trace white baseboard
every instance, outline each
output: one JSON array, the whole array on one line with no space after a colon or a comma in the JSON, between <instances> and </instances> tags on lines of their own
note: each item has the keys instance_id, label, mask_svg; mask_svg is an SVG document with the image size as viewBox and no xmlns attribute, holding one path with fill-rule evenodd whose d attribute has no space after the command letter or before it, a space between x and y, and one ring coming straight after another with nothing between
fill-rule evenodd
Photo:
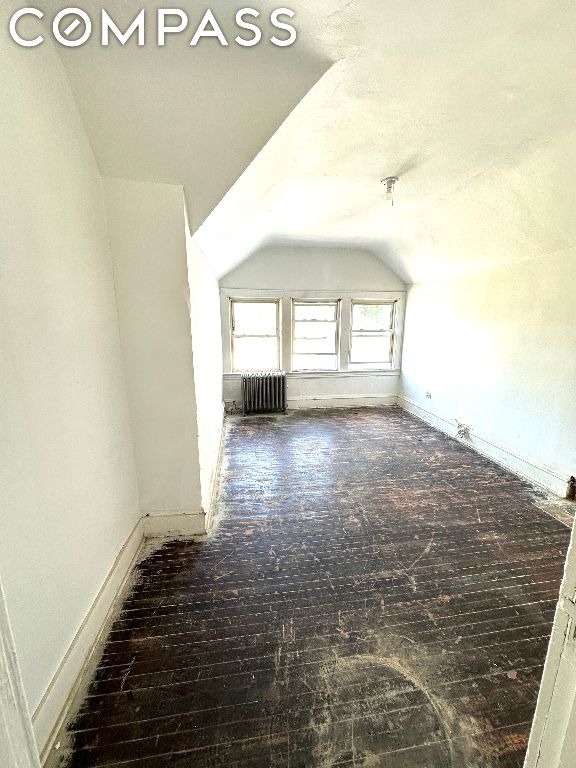
<instances>
[{"instance_id":1,"label":"white baseboard","mask_svg":"<svg viewBox=\"0 0 576 768\"><path fill-rule=\"evenodd\" d=\"M308 397L288 398L288 410L292 409L296 410L303 409L328 408L379 407L397 405L398 399L396 395L352 395L354 396Z\"/></svg>"},{"instance_id":2,"label":"white baseboard","mask_svg":"<svg viewBox=\"0 0 576 768\"><path fill-rule=\"evenodd\" d=\"M206 534L206 514L202 511L179 511L175 512L168 512L149 515L142 518L143 531L145 538L161 538L195 536L201 536Z\"/></svg>"},{"instance_id":3,"label":"white baseboard","mask_svg":"<svg viewBox=\"0 0 576 768\"><path fill-rule=\"evenodd\" d=\"M473 431L469 439L461 441L483 455L523 478L544 488L559 496L564 496L566 492L568 473L565 477L557 470L536 463L532 460L522 456L508 448L496 444ZM397 402L403 409L455 439L457 430L456 424L444 417L434 413L407 397L400 395Z\"/></svg>"},{"instance_id":4,"label":"white baseboard","mask_svg":"<svg viewBox=\"0 0 576 768\"><path fill-rule=\"evenodd\" d=\"M65 719L83 678L83 674L106 627L117 600L132 570L143 543L143 521L139 520L117 556L113 565L50 684L33 715L32 720L35 735L42 761L44 762L53 744L54 739Z\"/></svg>"},{"instance_id":5,"label":"white baseboard","mask_svg":"<svg viewBox=\"0 0 576 768\"><path fill-rule=\"evenodd\" d=\"M159 539L177 537L204 536L206 532L206 515L202 512L169 512L141 517L120 551L110 571L44 695L32 717L34 734L43 763L53 746L54 740L67 717L71 706L83 680L99 641L106 630L116 603L131 573L146 538Z\"/></svg>"},{"instance_id":6,"label":"white baseboard","mask_svg":"<svg viewBox=\"0 0 576 768\"><path fill-rule=\"evenodd\" d=\"M396 395L339 395L322 397L312 396L305 396L292 398L288 397L287 402L288 410L292 410L323 408L339 408L372 407L393 406L398 404L398 399ZM239 401L225 400L225 410L228 415L242 415L242 408L234 409L234 402L237 406Z\"/></svg>"}]
</instances>

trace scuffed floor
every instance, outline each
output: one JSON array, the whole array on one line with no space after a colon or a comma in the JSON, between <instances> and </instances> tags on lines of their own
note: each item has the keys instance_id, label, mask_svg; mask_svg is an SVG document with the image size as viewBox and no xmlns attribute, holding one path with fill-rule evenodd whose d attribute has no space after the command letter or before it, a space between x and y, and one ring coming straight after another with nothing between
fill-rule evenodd
<instances>
[{"instance_id":1,"label":"scuffed floor","mask_svg":"<svg viewBox=\"0 0 576 768\"><path fill-rule=\"evenodd\" d=\"M294 412L286 416L230 419L228 425L217 531L204 543L174 541L149 555L139 566L138 579L114 625L86 699L54 759L53 765L147 768L521 768L569 538L569 528L543 511L544 496L496 465L395 408L382 409Z\"/></svg>"}]
</instances>

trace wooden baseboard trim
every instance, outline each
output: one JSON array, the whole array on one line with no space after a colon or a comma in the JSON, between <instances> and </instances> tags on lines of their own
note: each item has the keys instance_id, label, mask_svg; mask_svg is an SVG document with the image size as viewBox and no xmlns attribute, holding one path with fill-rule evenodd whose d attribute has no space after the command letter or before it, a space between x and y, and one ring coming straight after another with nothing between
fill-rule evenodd
<instances>
[{"instance_id":1,"label":"wooden baseboard trim","mask_svg":"<svg viewBox=\"0 0 576 768\"><path fill-rule=\"evenodd\" d=\"M515 474L559 496L565 496L568 474L565 479L558 471L537 463L530 459L519 455L510 449L492 442L473 431L469 439L461 441L482 455L494 461ZM453 438L456 438L457 427L455 423L443 416L434 413L407 397L400 395L397 402L403 409Z\"/></svg>"},{"instance_id":2,"label":"wooden baseboard trim","mask_svg":"<svg viewBox=\"0 0 576 768\"><path fill-rule=\"evenodd\" d=\"M67 717L82 683L98 643L107 629L110 617L132 571L146 539L161 539L202 536L206 534L206 514L200 512L170 512L142 517L136 525L117 556L113 565L44 695L32 716L32 724L42 763L46 761L55 739Z\"/></svg>"},{"instance_id":3,"label":"wooden baseboard trim","mask_svg":"<svg viewBox=\"0 0 576 768\"><path fill-rule=\"evenodd\" d=\"M206 514L202 511L176 511L172 512L159 513L154 515L148 515L142 518L143 532L145 538L174 538L192 536L202 536L206 534Z\"/></svg>"},{"instance_id":4,"label":"wooden baseboard trim","mask_svg":"<svg viewBox=\"0 0 576 768\"><path fill-rule=\"evenodd\" d=\"M303 397L288 399L288 410L292 409L337 408L372 407L394 406L398 404L398 399L396 395L356 395L352 396L312 397Z\"/></svg>"},{"instance_id":5,"label":"wooden baseboard trim","mask_svg":"<svg viewBox=\"0 0 576 768\"><path fill-rule=\"evenodd\" d=\"M42 762L46 760L55 738L67 716L83 678L83 674L93 654L113 612L116 603L131 573L143 543L143 522L139 520L118 554L113 565L50 684L32 716L33 727Z\"/></svg>"}]
</instances>

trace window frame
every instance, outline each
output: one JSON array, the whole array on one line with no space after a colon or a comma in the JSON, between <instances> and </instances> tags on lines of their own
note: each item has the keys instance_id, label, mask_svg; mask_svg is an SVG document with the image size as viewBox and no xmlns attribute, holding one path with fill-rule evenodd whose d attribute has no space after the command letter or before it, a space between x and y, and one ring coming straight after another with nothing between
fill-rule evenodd
<instances>
[{"instance_id":1,"label":"window frame","mask_svg":"<svg viewBox=\"0 0 576 768\"><path fill-rule=\"evenodd\" d=\"M341 322L342 315L341 311L342 299L338 298L312 299L291 297L290 301L291 313L290 363L290 372L299 374L316 373L336 374L341 372L341 356L340 352ZM298 306L334 306L335 310L334 318L335 328L335 348L333 353L297 353L302 355L336 357L336 367L333 369L322 369L314 368L302 369L294 367L294 358L295 354L294 349L296 339L295 334L296 319L295 307ZM330 322L313 320L305 322Z\"/></svg>"},{"instance_id":2,"label":"window frame","mask_svg":"<svg viewBox=\"0 0 576 768\"><path fill-rule=\"evenodd\" d=\"M281 370L285 371L290 381L339 377L382 377L399 375L401 370L406 304L406 290L343 289L307 289L291 287L283 288L251 288L221 284L219 288L220 298L220 319L222 330L222 357L225 387L234 386L230 383L240 378L244 372L234 370L232 358L232 338L230 314L230 301L265 302L279 302L280 348ZM339 337L339 370L321 371L292 371L292 300L299 302L317 301L324 304L340 300ZM351 338L351 301L373 304L396 302L395 335L392 365L375 369L361 368L356 365L349 366Z\"/></svg>"},{"instance_id":3,"label":"window frame","mask_svg":"<svg viewBox=\"0 0 576 768\"><path fill-rule=\"evenodd\" d=\"M281 298L241 298L229 297L229 321L228 325L230 338L230 368L232 373L237 374L249 373L260 370L280 371L282 368L282 332L281 309ZM235 330L234 304L274 304L276 307L276 335L264 334L236 335ZM276 338L276 368L246 369L235 367L235 357L234 342L236 338Z\"/></svg>"},{"instance_id":4,"label":"window frame","mask_svg":"<svg viewBox=\"0 0 576 768\"><path fill-rule=\"evenodd\" d=\"M376 372L395 370L396 350L396 340L398 329L398 299L384 299L380 300L351 298L350 303L349 353L348 356L348 369L353 372L371 371ZM390 349L389 362L379 364L372 362L353 362L352 358L353 354L354 333L361 333L354 330L354 305L383 306L392 306L391 321L391 327L386 331L364 331L365 334L373 334L375 338L380 333L383 337L388 334L390 338Z\"/></svg>"}]
</instances>

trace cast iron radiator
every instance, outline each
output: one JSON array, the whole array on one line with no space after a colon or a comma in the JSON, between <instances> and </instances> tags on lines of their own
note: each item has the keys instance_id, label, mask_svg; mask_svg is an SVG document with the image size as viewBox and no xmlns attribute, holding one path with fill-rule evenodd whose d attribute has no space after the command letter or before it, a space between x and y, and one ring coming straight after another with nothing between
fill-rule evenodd
<instances>
[{"instance_id":1,"label":"cast iron radiator","mask_svg":"<svg viewBox=\"0 0 576 768\"><path fill-rule=\"evenodd\" d=\"M282 371L244 373L242 379L242 386L243 408L244 414L286 412L286 374Z\"/></svg>"}]
</instances>

